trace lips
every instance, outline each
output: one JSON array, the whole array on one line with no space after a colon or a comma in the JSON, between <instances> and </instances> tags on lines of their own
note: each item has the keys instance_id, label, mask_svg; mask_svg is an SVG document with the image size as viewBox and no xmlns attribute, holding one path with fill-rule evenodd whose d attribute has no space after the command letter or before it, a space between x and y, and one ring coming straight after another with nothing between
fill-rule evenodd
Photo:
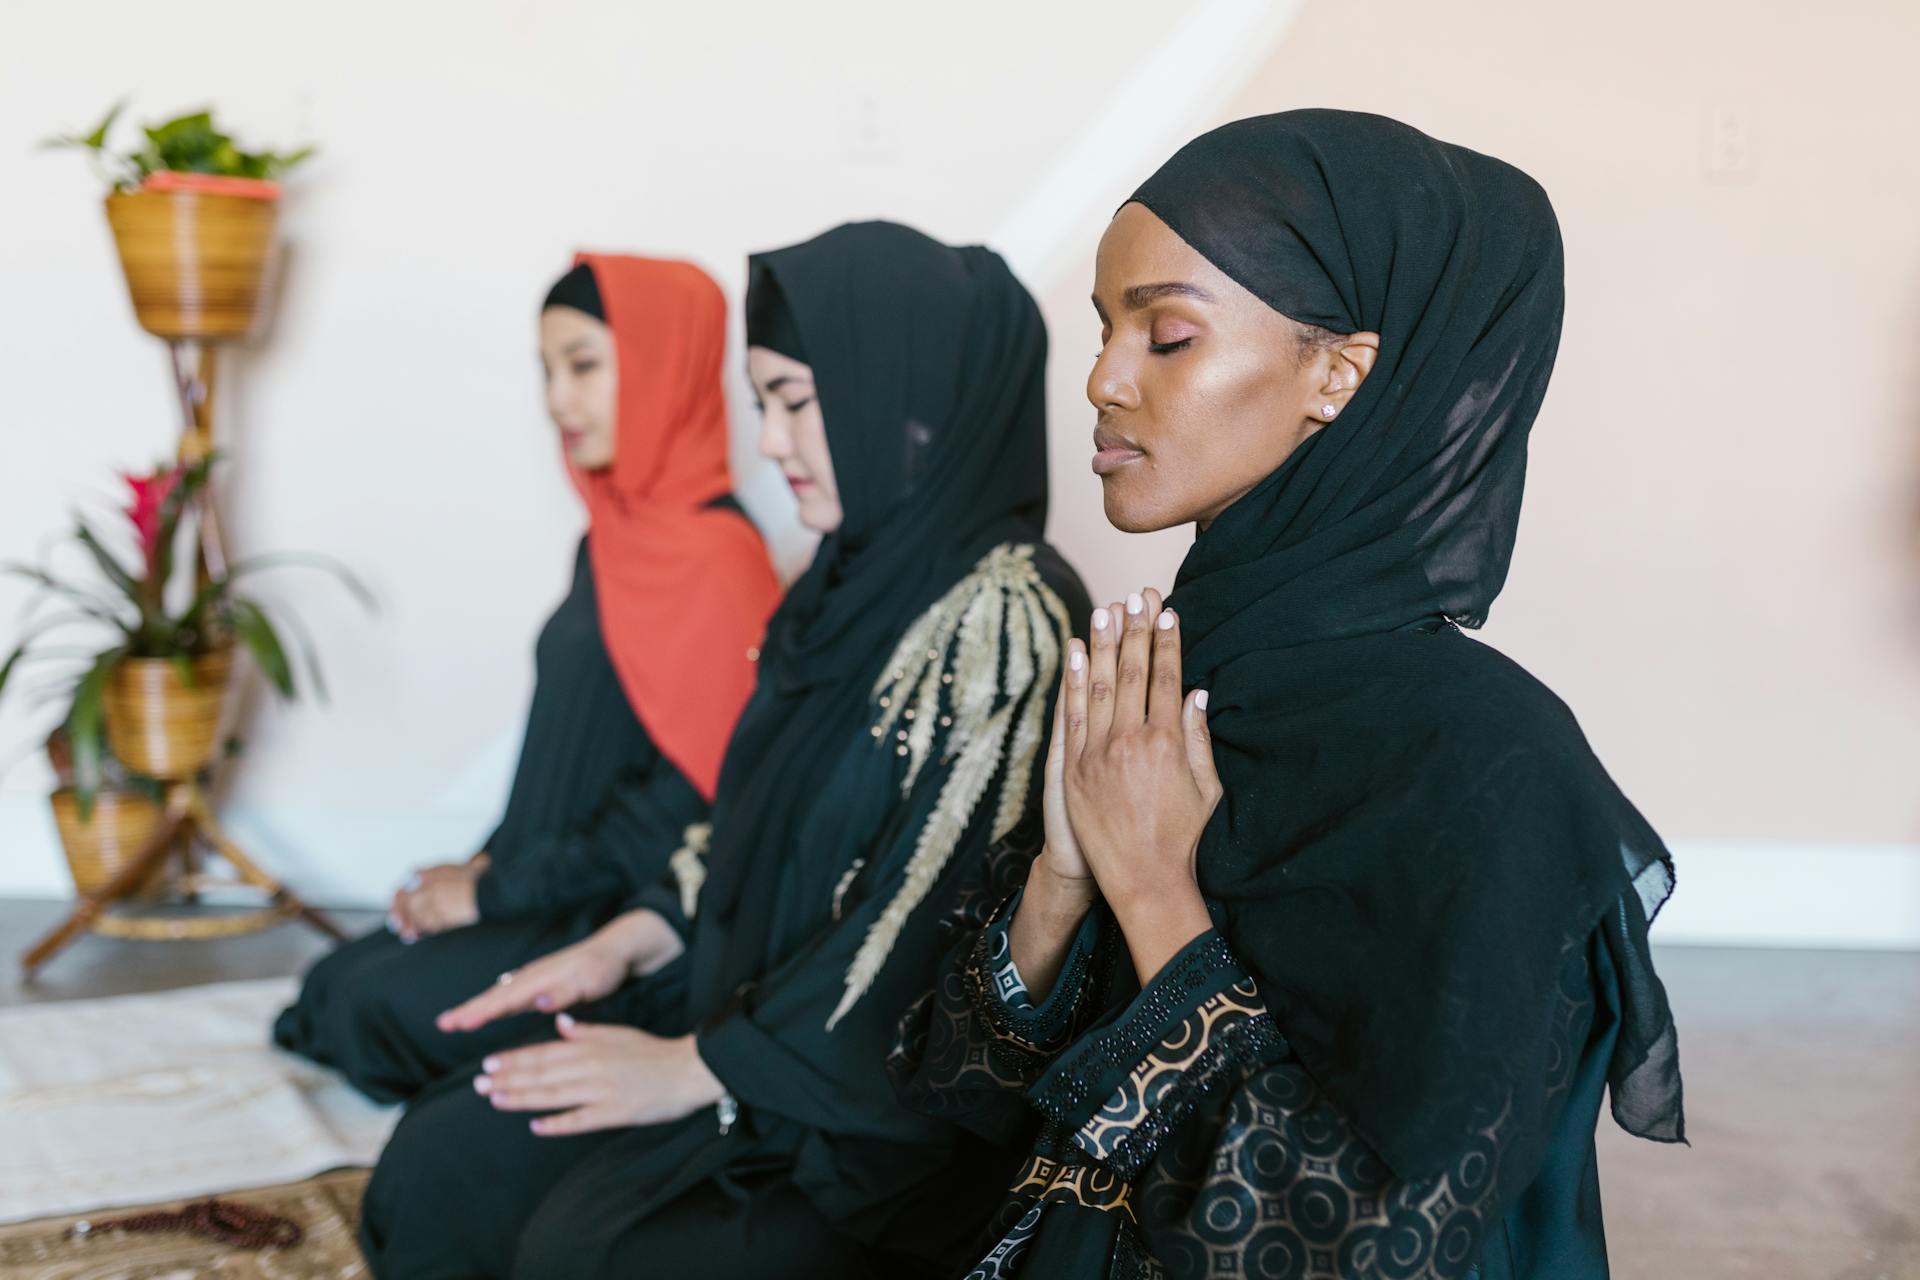
<instances>
[{"instance_id":1,"label":"lips","mask_svg":"<svg viewBox=\"0 0 1920 1280\"><path fill-rule=\"evenodd\" d=\"M1095 451L1091 461L1092 470L1096 475L1107 476L1134 462L1144 459L1145 453L1124 436L1106 426L1096 427L1093 436Z\"/></svg>"},{"instance_id":2,"label":"lips","mask_svg":"<svg viewBox=\"0 0 1920 1280\"><path fill-rule=\"evenodd\" d=\"M794 493L800 493L814 487L814 483L810 478L788 475L785 477Z\"/></svg>"}]
</instances>

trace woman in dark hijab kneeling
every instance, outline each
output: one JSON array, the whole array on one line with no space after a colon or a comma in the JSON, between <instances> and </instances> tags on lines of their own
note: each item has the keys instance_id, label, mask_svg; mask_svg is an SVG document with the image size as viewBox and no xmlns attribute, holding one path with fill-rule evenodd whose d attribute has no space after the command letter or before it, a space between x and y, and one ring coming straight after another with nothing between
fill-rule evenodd
<instances>
[{"instance_id":1,"label":"woman in dark hijab kneeling","mask_svg":"<svg viewBox=\"0 0 1920 1280\"><path fill-rule=\"evenodd\" d=\"M1104 345L1088 382L1108 518L1130 532L1194 522L1200 531L1165 603L1149 590L1093 613L1089 645L1072 644L1047 776L1045 844L1027 867L1012 849L949 919L957 938L942 979L909 1019L893 1068L918 1105L1008 1142L1037 1136L982 1249L978 1277L1605 1277L1594 1136L1603 1093L1626 1129L1659 1141L1683 1138L1675 1029L1648 951L1647 926L1673 884L1668 852L1597 762L1566 706L1517 665L1461 633L1481 623L1505 579L1519 514L1527 435L1545 392L1560 332L1564 275L1557 223L1542 189L1513 167L1374 115L1304 111L1237 121L1187 145L1122 206L1100 244L1095 293Z\"/></svg>"},{"instance_id":2,"label":"woman in dark hijab kneeling","mask_svg":"<svg viewBox=\"0 0 1920 1280\"><path fill-rule=\"evenodd\" d=\"M372 1271L387 1277L944 1276L958 1271L1009 1162L951 1123L914 1112L890 1090L885 1061L900 1015L932 978L945 946L939 925L993 848L1038 823L1039 764L1070 621L1088 608L1076 575L1046 544L1045 330L1032 297L991 250L949 247L899 225L865 222L753 259L747 312L749 374L763 409L761 447L793 484L801 520L826 536L769 624L755 687L725 753L710 822L689 828L664 877L586 941L534 961L441 1017L440 1031L475 1043L477 1059L430 1088L403 1118L368 1187L361 1240ZM548 1015L514 1047L495 1047L484 1032L522 1014Z\"/></svg>"}]
</instances>

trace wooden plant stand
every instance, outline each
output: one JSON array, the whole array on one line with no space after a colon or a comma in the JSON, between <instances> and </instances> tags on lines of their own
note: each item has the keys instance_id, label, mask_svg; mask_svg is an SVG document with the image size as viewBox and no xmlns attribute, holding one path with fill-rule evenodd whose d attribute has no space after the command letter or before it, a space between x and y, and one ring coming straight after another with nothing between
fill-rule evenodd
<instances>
[{"instance_id":1,"label":"wooden plant stand","mask_svg":"<svg viewBox=\"0 0 1920 1280\"><path fill-rule=\"evenodd\" d=\"M188 464L205 458L213 451L213 396L218 342L242 336L252 324L273 227L272 203L244 197L182 190L114 194L106 202L139 323L168 344L183 426L178 455ZM146 846L97 891L83 894L70 915L21 955L28 977L87 930L113 937L155 940L206 940L250 933L298 918L338 941L347 936L337 924L302 900L223 833L204 787L207 759L192 759L170 769L164 763L142 770L166 783L165 820ZM217 914L146 913L115 910L136 897L176 850L181 856L162 881L162 889L195 904L204 889L243 886L266 898L258 908ZM225 573L227 557L210 484L199 494L197 514L204 576ZM235 879L211 876L199 869L198 848L203 842L234 868Z\"/></svg>"},{"instance_id":2,"label":"wooden plant stand","mask_svg":"<svg viewBox=\"0 0 1920 1280\"><path fill-rule=\"evenodd\" d=\"M129 939L168 941L202 941L247 934L297 917L339 941L347 936L330 918L310 907L263 869L223 832L198 780L172 782L166 795L166 822L143 851L94 894L83 896L69 916L21 955L22 968L29 976L84 932ZM167 878L167 886L192 897L206 889L241 884L258 890L268 898L264 906L238 912L206 915L109 913L116 904L136 898L143 883L175 850L196 840L204 840L234 868L238 878L230 880L183 868Z\"/></svg>"}]
</instances>

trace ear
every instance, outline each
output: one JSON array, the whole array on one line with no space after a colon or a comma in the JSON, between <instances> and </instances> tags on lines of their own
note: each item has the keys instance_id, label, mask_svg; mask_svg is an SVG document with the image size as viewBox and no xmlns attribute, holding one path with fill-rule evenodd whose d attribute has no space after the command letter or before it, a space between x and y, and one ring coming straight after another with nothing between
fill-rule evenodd
<instances>
[{"instance_id":1,"label":"ear","mask_svg":"<svg viewBox=\"0 0 1920 1280\"><path fill-rule=\"evenodd\" d=\"M1360 332L1348 336L1329 352L1328 371L1324 389L1328 395L1341 397L1336 403L1344 405L1370 373L1379 355L1380 335L1372 332Z\"/></svg>"},{"instance_id":2,"label":"ear","mask_svg":"<svg viewBox=\"0 0 1920 1280\"><path fill-rule=\"evenodd\" d=\"M1314 412L1308 416L1323 425L1342 411L1373 368L1379 354L1380 336L1372 332L1359 332L1341 339L1338 346L1327 349L1323 356L1324 372L1316 389Z\"/></svg>"}]
</instances>

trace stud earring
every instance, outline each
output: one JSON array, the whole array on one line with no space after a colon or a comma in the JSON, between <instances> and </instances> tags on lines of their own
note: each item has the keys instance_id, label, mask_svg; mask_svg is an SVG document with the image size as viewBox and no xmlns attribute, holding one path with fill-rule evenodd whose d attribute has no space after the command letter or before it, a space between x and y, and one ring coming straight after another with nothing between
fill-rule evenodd
<instances>
[{"instance_id":1,"label":"stud earring","mask_svg":"<svg viewBox=\"0 0 1920 1280\"><path fill-rule=\"evenodd\" d=\"M1321 407L1320 413L1323 418L1329 420L1333 419L1337 413L1336 407L1332 404L1326 404Z\"/></svg>"}]
</instances>

